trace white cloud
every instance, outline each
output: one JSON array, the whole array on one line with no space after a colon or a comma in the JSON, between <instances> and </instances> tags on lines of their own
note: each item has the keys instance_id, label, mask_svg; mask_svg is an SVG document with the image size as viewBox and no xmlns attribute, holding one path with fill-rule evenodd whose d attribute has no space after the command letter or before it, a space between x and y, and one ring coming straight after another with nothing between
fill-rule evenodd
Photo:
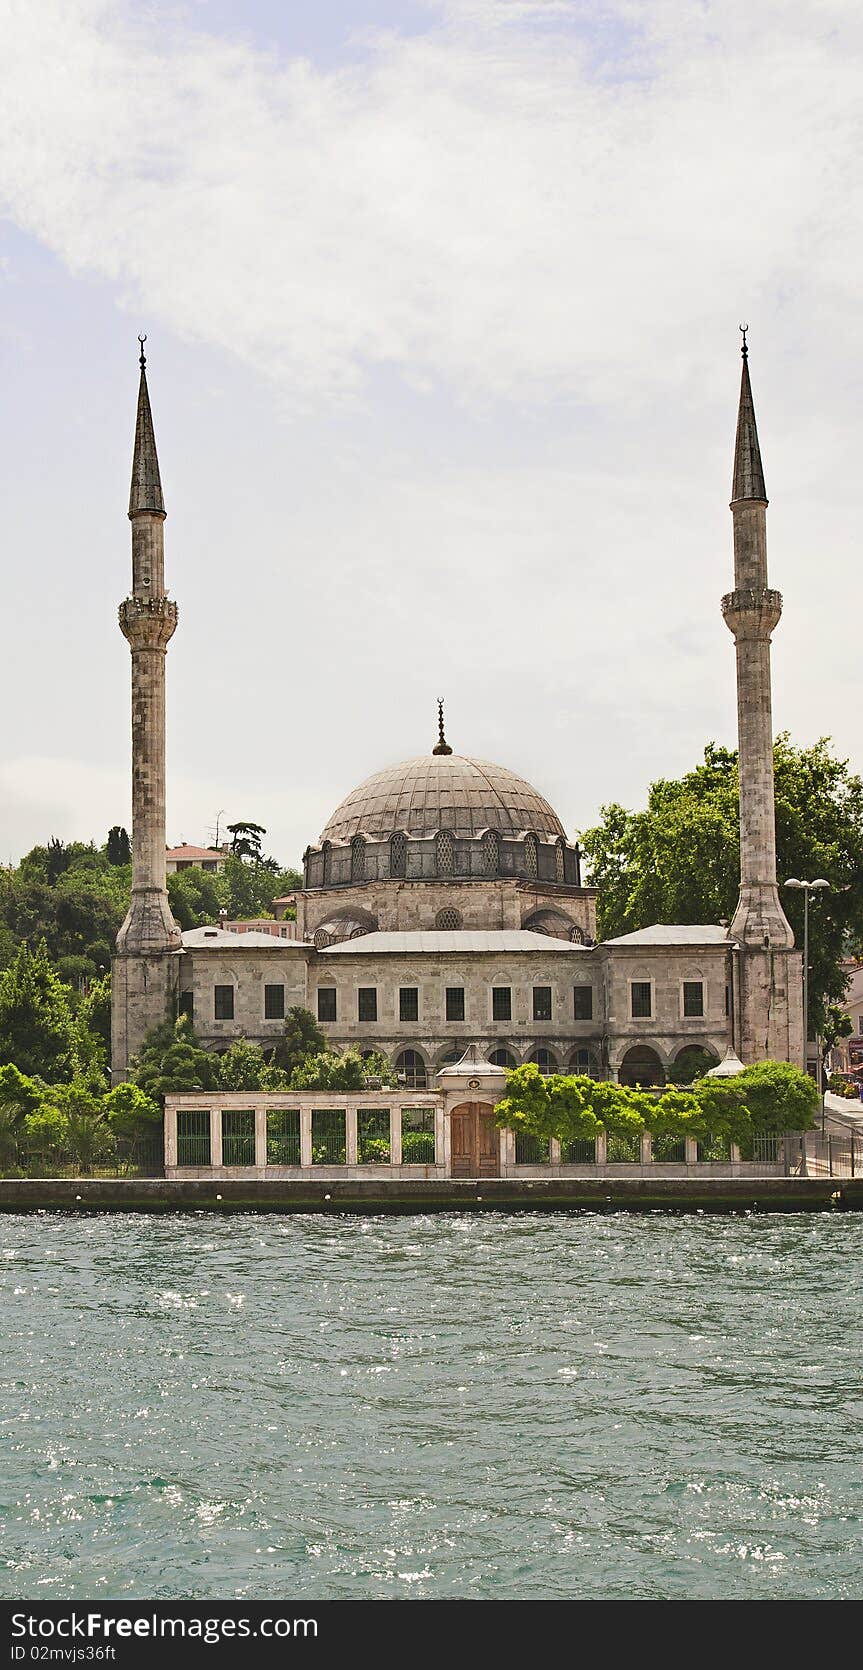
<instances>
[{"instance_id":1,"label":"white cloud","mask_svg":"<svg viewBox=\"0 0 863 1670\"><path fill-rule=\"evenodd\" d=\"M841 302L856 345L861 331L850 302L857 264L859 229L849 209L849 184L857 178L857 64L863 17L850 0L718 0L695 7L682 0L583 4L466 0L439 6L426 35L383 36L371 61L330 71L236 42L153 25L148 13L104 0L5 0L0 96L0 192L13 216L81 272L118 279L131 304L191 339L225 345L300 400L361 389L368 366L392 366L416 384L441 378L463 397L535 400L559 393L600 404L625 390L631 402L692 375L693 340L711 343L740 307L763 312L768 301L824 318Z\"/></svg>"}]
</instances>

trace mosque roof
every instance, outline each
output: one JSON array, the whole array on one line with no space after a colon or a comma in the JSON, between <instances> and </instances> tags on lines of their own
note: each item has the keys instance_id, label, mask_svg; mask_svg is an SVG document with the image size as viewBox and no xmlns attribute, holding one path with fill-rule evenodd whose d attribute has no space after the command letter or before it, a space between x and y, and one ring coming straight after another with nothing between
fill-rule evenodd
<instances>
[{"instance_id":1,"label":"mosque roof","mask_svg":"<svg viewBox=\"0 0 863 1670\"><path fill-rule=\"evenodd\" d=\"M567 941L529 930L475 930L441 931L408 930L404 931L376 931L329 946L318 954L327 957L342 954L452 953L499 952L547 952L584 954L592 948L576 942Z\"/></svg>"},{"instance_id":2,"label":"mosque roof","mask_svg":"<svg viewBox=\"0 0 863 1670\"><path fill-rule=\"evenodd\" d=\"M333 813L321 835L321 841L347 841L360 832L379 839L400 830L415 836L433 836L438 830L450 830L457 837L475 837L488 828L510 838L528 830L550 839L565 835L564 827L548 801L524 779L506 767L453 753L437 752L407 760L379 771L352 790Z\"/></svg>"},{"instance_id":3,"label":"mosque roof","mask_svg":"<svg viewBox=\"0 0 863 1670\"><path fill-rule=\"evenodd\" d=\"M644 929L603 941L605 945L658 947L663 946L673 947L694 945L698 946L719 943L729 943L727 929L720 924L681 924L675 925L655 924Z\"/></svg>"}]
</instances>

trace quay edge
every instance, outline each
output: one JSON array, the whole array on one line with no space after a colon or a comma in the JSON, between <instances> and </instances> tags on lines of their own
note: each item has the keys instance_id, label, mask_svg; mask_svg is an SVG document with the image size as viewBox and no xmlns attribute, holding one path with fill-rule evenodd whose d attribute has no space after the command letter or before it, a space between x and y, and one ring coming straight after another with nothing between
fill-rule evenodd
<instances>
[{"instance_id":1,"label":"quay edge","mask_svg":"<svg viewBox=\"0 0 863 1670\"><path fill-rule=\"evenodd\" d=\"M26 1178L0 1179L0 1213L75 1211L146 1212L232 1211L367 1214L418 1214L459 1211L557 1211L561 1210L702 1212L863 1210L863 1178L772 1177L763 1178L681 1179L657 1178L437 1179L389 1181L341 1180L180 1179Z\"/></svg>"}]
</instances>

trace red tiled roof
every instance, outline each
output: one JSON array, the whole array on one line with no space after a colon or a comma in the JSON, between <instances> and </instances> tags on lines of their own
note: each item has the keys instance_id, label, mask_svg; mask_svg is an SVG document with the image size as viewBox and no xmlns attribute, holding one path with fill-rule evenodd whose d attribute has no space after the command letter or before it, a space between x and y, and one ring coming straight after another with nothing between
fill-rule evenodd
<instances>
[{"instance_id":1,"label":"red tiled roof","mask_svg":"<svg viewBox=\"0 0 863 1670\"><path fill-rule=\"evenodd\" d=\"M185 844L166 849L166 857L176 859L224 859L226 855L221 851Z\"/></svg>"}]
</instances>

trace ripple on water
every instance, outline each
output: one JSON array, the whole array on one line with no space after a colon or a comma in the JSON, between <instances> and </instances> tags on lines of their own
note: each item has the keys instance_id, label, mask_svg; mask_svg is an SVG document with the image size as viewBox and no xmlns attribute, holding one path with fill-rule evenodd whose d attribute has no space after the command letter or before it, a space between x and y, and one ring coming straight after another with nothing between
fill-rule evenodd
<instances>
[{"instance_id":1,"label":"ripple on water","mask_svg":"<svg viewBox=\"0 0 863 1670\"><path fill-rule=\"evenodd\" d=\"M458 1216L371 1219L235 1216L65 1218L4 1218L0 1281L5 1328L0 1394L4 1470L0 1593L20 1597L301 1597L860 1597L862 1483L856 1461L863 1419L857 1350L860 1230L856 1217Z\"/></svg>"}]
</instances>

